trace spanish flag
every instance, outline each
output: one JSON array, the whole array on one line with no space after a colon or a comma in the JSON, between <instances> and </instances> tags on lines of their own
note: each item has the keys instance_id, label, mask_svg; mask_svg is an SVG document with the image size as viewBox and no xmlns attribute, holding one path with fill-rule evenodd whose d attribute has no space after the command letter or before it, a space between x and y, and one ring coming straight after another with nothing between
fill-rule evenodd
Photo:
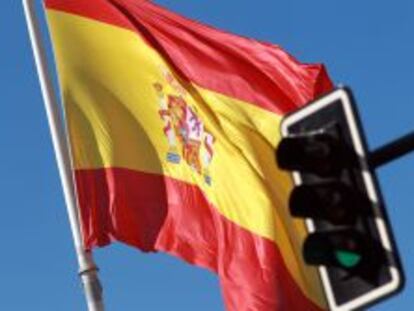
<instances>
[{"instance_id":1,"label":"spanish flag","mask_svg":"<svg viewBox=\"0 0 414 311\"><path fill-rule=\"evenodd\" d=\"M88 249L105 246L117 240L146 252L161 251L174 255L192 264L209 269L219 276L227 311L313 311L326 309L326 303L317 271L302 262L301 247L306 230L302 221L291 219L286 204L292 185L289 175L280 171L275 164L274 152L279 140L279 124L283 115L303 105L330 89L332 85L322 65L301 64L278 46L230 34L179 16L149 1L139 0L46 0L47 16L54 48L63 100L79 203L84 243Z\"/></svg>"}]
</instances>

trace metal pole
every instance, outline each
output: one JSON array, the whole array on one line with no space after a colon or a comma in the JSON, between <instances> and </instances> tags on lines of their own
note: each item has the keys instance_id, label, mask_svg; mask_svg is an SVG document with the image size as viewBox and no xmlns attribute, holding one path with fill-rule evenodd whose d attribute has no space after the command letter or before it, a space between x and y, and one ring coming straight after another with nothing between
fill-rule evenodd
<instances>
[{"instance_id":1,"label":"metal pole","mask_svg":"<svg viewBox=\"0 0 414 311\"><path fill-rule=\"evenodd\" d=\"M85 251L82 240L81 230L78 212L75 188L74 185L74 178L71 167L71 162L68 144L59 108L57 99L49 73L47 61L43 44L38 20L36 16L34 0L23 0L23 5L37 70L39 78L50 130L60 176L63 188L65 201L79 266L79 273L83 285L89 311L104 311L102 295L102 288L99 281L97 272L98 270L93 260L91 252Z\"/></svg>"},{"instance_id":2,"label":"metal pole","mask_svg":"<svg viewBox=\"0 0 414 311\"><path fill-rule=\"evenodd\" d=\"M410 152L414 151L414 131L394 141L371 152L369 160L371 168L376 168L388 163Z\"/></svg>"}]
</instances>

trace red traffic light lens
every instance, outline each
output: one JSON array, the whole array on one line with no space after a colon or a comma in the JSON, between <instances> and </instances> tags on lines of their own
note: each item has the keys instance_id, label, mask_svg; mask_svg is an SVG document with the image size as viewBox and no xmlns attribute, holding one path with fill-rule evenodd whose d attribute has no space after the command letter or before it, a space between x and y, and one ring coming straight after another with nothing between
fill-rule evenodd
<instances>
[{"instance_id":1,"label":"red traffic light lens","mask_svg":"<svg viewBox=\"0 0 414 311\"><path fill-rule=\"evenodd\" d=\"M279 144L276 155L278 164L281 169L290 170L295 170L314 173L321 176L337 175L345 165L347 167L347 158L342 146L334 136L327 133L311 133L313 134L299 135L284 138Z\"/></svg>"}]
</instances>

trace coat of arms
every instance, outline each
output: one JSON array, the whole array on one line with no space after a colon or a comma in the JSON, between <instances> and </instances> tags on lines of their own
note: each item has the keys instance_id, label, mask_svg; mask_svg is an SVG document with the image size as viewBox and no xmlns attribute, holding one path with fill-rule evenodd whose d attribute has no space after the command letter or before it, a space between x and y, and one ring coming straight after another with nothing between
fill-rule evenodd
<instances>
[{"instance_id":1,"label":"coat of arms","mask_svg":"<svg viewBox=\"0 0 414 311\"><path fill-rule=\"evenodd\" d=\"M169 149L166 155L166 159L171 163L178 164L183 160L197 173L204 176L205 182L211 186L211 177L209 171L209 167L212 161L214 153L214 136L206 130L202 121L197 114L196 108L189 105L186 100L187 92L178 82L169 71L162 69L163 74L167 83L174 92L169 93L165 90L167 89L162 83L156 82L153 86L158 96L159 114L164 122L164 133L168 141Z\"/></svg>"}]
</instances>

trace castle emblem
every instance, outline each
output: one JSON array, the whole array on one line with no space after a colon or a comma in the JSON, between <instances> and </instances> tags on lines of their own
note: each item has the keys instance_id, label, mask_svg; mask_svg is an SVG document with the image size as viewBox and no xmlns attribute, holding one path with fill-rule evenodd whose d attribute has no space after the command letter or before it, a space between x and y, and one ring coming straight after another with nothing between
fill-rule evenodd
<instances>
[{"instance_id":1,"label":"castle emblem","mask_svg":"<svg viewBox=\"0 0 414 311\"><path fill-rule=\"evenodd\" d=\"M196 172L204 177L205 182L210 186L212 181L209 171L209 167L213 159L214 153L214 145L215 139L213 135L206 130L202 121L199 117L195 108L190 106L186 100L187 92L178 82L169 71L162 69L162 71L168 87L158 82L154 83L153 86L158 96L159 114L164 123L163 131L167 139L169 148L165 158L169 163L179 164L182 160ZM169 93L167 89L173 90Z\"/></svg>"}]
</instances>

